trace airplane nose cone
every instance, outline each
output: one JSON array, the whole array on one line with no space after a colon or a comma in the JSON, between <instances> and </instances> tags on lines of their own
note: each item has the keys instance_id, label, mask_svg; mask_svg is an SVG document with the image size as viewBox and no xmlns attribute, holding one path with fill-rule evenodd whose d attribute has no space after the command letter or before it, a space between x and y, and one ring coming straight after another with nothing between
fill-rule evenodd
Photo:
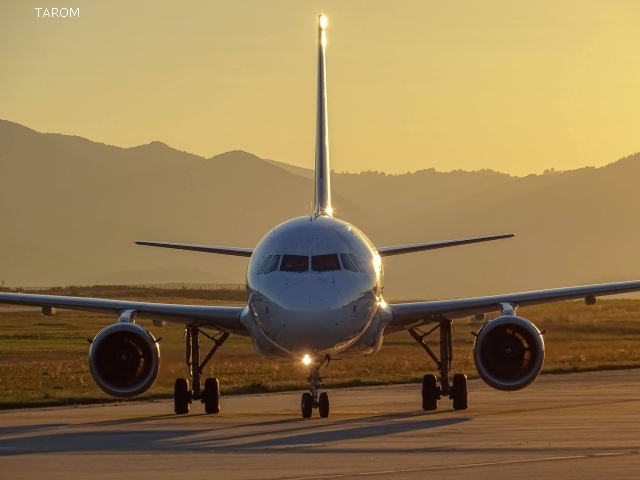
<instances>
[{"instance_id":1,"label":"airplane nose cone","mask_svg":"<svg viewBox=\"0 0 640 480\"><path fill-rule=\"evenodd\" d=\"M332 310L337 310L341 308L343 301L343 296L334 286L327 282L317 279L310 279L288 286L281 294L277 302L281 308L292 311L325 312Z\"/></svg>"},{"instance_id":2,"label":"airplane nose cone","mask_svg":"<svg viewBox=\"0 0 640 480\"><path fill-rule=\"evenodd\" d=\"M318 279L306 279L288 286L280 295L277 301L277 327L274 323L274 328L265 329L265 333L277 344L288 351L308 353L330 350L340 343L351 340L353 335L341 335L334 329L340 324L342 308L344 301L343 296L331 283Z\"/></svg>"}]
</instances>

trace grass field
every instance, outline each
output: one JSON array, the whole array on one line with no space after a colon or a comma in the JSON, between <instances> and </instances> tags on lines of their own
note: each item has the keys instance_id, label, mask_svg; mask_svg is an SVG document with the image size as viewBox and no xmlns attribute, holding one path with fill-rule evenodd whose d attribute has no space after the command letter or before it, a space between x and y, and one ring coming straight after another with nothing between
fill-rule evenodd
<instances>
[{"instance_id":1,"label":"grass field","mask_svg":"<svg viewBox=\"0 0 640 480\"><path fill-rule=\"evenodd\" d=\"M115 322L114 316L60 310L56 316L42 316L38 310L26 311L1 308L0 313L0 408L102 402L111 400L92 381L87 362L88 338L93 338L101 328ZM597 305L589 307L580 302L568 302L520 309L518 313L534 322L541 330L545 329L546 357L543 373L555 373L618 368L640 367L640 300L599 300ZM299 363L263 360L254 351L248 338L230 337L206 368L205 376L218 376L223 393L262 392L304 388L307 371ZM332 362L322 373L327 387L418 382L424 373L435 372L433 363L406 332L387 336L381 352L368 358ZM187 376L182 327L173 324L158 329L149 322L141 321L157 337L161 337L161 371L156 384L143 398L171 397L174 378ZM216 304L241 304L241 299L223 301L215 298L225 295L214 292L120 291L100 291L100 296L173 303ZM473 336L469 333L480 328L481 322L464 319L455 322L453 373L462 372L471 377L477 376L472 359ZM437 347L437 335L430 340L431 347ZM208 350L208 341L202 343L203 356Z\"/></svg>"}]
</instances>

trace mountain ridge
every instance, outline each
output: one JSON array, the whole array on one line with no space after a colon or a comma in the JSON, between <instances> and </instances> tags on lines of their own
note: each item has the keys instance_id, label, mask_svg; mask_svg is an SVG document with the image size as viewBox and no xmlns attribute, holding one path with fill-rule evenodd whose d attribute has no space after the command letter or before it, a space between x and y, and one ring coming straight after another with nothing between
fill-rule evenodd
<instances>
[{"instance_id":1,"label":"mountain ridge","mask_svg":"<svg viewBox=\"0 0 640 480\"><path fill-rule=\"evenodd\" d=\"M121 272L142 272L182 276L172 281L193 281L211 274L234 281L243 281L247 260L221 256L136 247L133 242L139 239L252 247L274 226L290 218L310 214L313 191L312 170L290 166L237 149L207 158L182 152L158 141L134 147L122 148L71 136L40 133L12 122L0 120L0 276L9 285L27 286L74 282L92 278L134 278ZM332 190L335 215L360 227L378 247L515 231L515 239L385 259L386 280L385 295L392 298L453 298L615 279L626 280L640 277L640 263L635 246L640 230L635 224L640 204L640 193L636 187L640 174L640 154L636 153L602 167L519 177L489 170L438 172L433 167L395 176L377 172L332 173ZM23 245L18 256L10 245Z\"/></svg>"}]
</instances>

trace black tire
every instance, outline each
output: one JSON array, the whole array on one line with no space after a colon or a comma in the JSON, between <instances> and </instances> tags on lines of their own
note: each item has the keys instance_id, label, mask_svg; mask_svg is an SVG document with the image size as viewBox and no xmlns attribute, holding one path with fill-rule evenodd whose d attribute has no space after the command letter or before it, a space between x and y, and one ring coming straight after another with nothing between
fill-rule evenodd
<instances>
[{"instance_id":1,"label":"black tire","mask_svg":"<svg viewBox=\"0 0 640 480\"><path fill-rule=\"evenodd\" d=\"M220 412L220 398L219 383L216 378L207 378L205 381L203 395L203 401L205 408L205 412L208 414L216 414Z\"/></svg>"},{"instance_id":2,"label":"black tire","mask_svg":"<svg viewBox=\"0 0 640 480\"><path fill-rule=\"evenodd\" d=\"M313 398L311 393L307 392L302 395L301 404L301 412L303 418L309 418L312 416L313 402Z\"/></svg>"},{"instance_id":3,"label":"black tire","mask_svg":"<svg viewBox=\"0 0 640 480\"><path fill-rule=\"evenodd\" d=\"M462 374L455 374L453 378L452 388L452 392L451 396L453 400L453 408L456 410L466 410L468 407L468 398L467 379L466 375Z\"/></svg>"},{"instance_id":4,"label":"black tire","mask_svg":"<svg viewBox=\"0 0 640 480\"><path fill-rule=\"evenodd\" d=\"M330 407L328 395L326 392L322 392L319 397L319 414L321 418L327 418L329 415L329 409Z\"/></svg>"},{"instance_id":5,"label":"black tire","mask_svg":"<svg viewBox=\"0 0 640 480\"><path fill-rule=\"evenodd\" d=\"M188 380L183 378L175 379L174 388L174 410L176 414L180 415L189 413L191 400L191 392L189 389L189 385Z\"/></svg>"},{"instance_id":6,"label":"black tire","mask_svg":"<svg viewBox=\"0 0 640 480\"><path fill-rule=\"evenodd\" d=\"M427 374L423 376L422 387L422 406L423 410L428 411L432 411L437 409L438 405L439 390L437 386L437 380L435 375L431 374Z\"/></svg>"}]
</instances>

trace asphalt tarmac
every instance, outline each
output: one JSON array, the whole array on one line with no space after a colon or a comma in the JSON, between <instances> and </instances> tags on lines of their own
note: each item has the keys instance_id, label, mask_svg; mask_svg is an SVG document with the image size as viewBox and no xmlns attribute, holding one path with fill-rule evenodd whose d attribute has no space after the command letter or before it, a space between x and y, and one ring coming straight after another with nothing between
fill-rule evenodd
<instances>
[{"instance_id":1,"label":"asphalt tarmac","mask_svg":"<svg viewBox=\"0 0 640 480\"><path fill-rule=\"evenodd\" d=\"M625 478L640 478L640 370L621 371L543 376L529 388L517 393L495 392L479 381L470 381L470 407L467 411L453 412L450 401L441 401L438 412L423 412L420 408L420 387L416 385L330 390L331 412L329 419L300 419L299 406L300 392L224 397L220 415L205 416L202 404L194 404L190 415L174 416L171 401L136 402L106 405L6 411L0 412L0 478L129 479L346 479L355 478L378 479L469 478L476 480L502 478Z\"/></svg>"}]
</instances>

